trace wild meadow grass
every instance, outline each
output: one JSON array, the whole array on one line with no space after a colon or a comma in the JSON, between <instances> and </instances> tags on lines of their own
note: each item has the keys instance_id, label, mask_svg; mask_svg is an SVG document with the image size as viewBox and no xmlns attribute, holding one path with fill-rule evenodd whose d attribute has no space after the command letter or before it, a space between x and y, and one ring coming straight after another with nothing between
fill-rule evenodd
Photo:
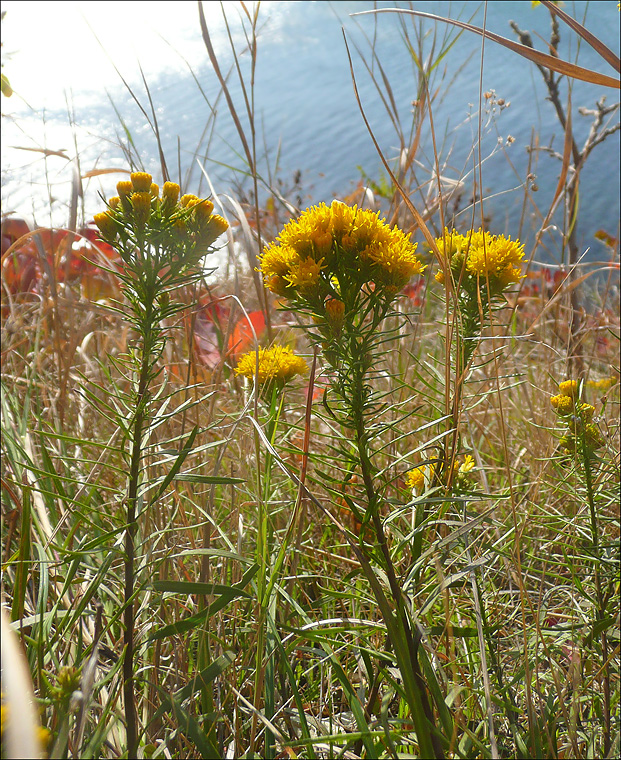
<instances>
[{"instance_id":1,"label":"wild meadow grass","mask_svg":"<svg viewBox=\"0 0 621 760\"><path fill-rule=\"evenodd\" d=\"M253 82L259 10L244 7L249 59L234 50L243 96L236 104L222 74L201 12L201 32L237 128L250 186L236 198L200 198L172 179L163 154L159 179L131 160L122 179L90 213L96 224L34 233L14 219L3 219L2 322L3 753L8 757L472 758L617 757L619 752L619 374L618 230L601 232L607 259L581 268L577 237L580 169L593 149L604 150L616 111L599 100L587 144L576 147L558 76L587 78L604 87L614 80L534 49L519 29L520 53L534 61L566 131L558 189L544 209L528 178L523 179L524 207L537 210L528 248L484 218L485 199L478 199L467 225L453 223L463 189L443 181L439 153L422 183L416 158L423 130L431 129L441 61L451 54L451 38L437 29L429 57L416 19L403 26L418 68L418 103L411 126L399 123L387 78L376 81L402 147L398 163L383 159L386 177L330 204L304 208L259 170ZM565 269L537 267L555 209L565 207L566 227L556 233L567 254ZM551 16L553 49L560 33L577 33L618 70L618 58L554 5L547 3ZM205 280L216 247L242 248L250 265ZM378 71L372 46L367 70Z\"/></svg>"}]
</instances>

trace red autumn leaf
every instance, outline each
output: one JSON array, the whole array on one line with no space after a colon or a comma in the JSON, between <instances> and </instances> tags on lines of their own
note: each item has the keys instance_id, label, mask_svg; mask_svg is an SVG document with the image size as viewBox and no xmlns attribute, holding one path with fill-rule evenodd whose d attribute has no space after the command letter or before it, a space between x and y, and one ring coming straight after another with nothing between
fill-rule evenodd
<instances>
[{"instance_id":1,"label":"red autumn leaf","mask_svg":"<svg viewBox=\"0 0 621 760\"><path fill-rule=\"evenodd\" d=\"M255 336L254 338L253 329L257 339L260 339L264 332L266 327L265 316L261 310L257 310L242 316L236 324L234 329L229 338L228 350L228 354L231 359L232 363L236 363L237 357L254 346ZM252 329L249 323L249 321L252 325Z\"/></svg>"}]
</instances>

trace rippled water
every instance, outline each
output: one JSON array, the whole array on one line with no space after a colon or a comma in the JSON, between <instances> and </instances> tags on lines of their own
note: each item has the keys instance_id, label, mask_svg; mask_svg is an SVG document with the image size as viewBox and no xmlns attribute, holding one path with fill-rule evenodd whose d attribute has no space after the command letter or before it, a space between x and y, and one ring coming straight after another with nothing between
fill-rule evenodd
<instances>
[{"instance_id":1,"label":"rippled water","mask_svg":"<svg viewBox=\"0 0 621 760\"><path fill-rule=\"evenodd\" d=\"M190 192L208 192L197 157L219 193L236 193L244 178L243 150L201 37L196 3L3 2L7 15L3 27L5 72L24 101L3 98L2 209L35 218L39 224L66 225L75 155L82 175L96 169L127 166L120 144L127 145L129 135L143 168L160 177L156 143L148 123L82 18L82 12L145 109L150 109L137 61L141 63L157 115L161 139L170 172ZM371 63L370 39L377 53L373 74L381 81L378 60L392 90L396 110L407 134L417 91L414 65L404 40L404 27L413 40L415 19L391 13L350 17L351 13L374 8L372 2L262 2L254 95L259 133L260 168L266 180L278 163L278 176L287 188L298 171L303 203L325 201L352 188L363 172L379 181L383 169L356 103L343 35L349 42L360 97L382 151L391 159L398 155L398 139L364 62ZM483 185L494 230L531 236L538 212L528 205L523 215L523 184L528 168L527 147L536 134L541 144L562 152L563 136L538 71L532 64L488 41L484 50L482 92L492 90L510 106L496 109L481 144ZM467 32L458 39L438 69L431 89L438 88L433 110L435 131L447 182L466 180L463 205L467 205L478 121L481 39ZM595 149L582 173L579 237L587 259L601 259L605 251L593 235L600 227L617 236L619 221L619 133ZM486 28L513 39L509 18L531 31L540 50L549 36L549 13L541 6L533 10L530 2L489 2ZM586 26L618 52L619 16L615 2L566 3L565 10L580 20L586 11ZM612 104L619 91L574 81L572 95L576 142L582 146L592 120L579 114L578 106L592 107L603 94ZM561 162L543 151L532 168L539 189L535 198L545 214L558 180ZM233 60L219 3L205 3L208 26L223 71L228 71ZM413 2L416 9L482 24L484 12L478 3ZM98 191L111 196L119 174L84 180L86 217L99 209ZM418 179L425 182L434 160L429 128L420 141ZM237 51L244 47L239 3L223 4ZM590 47L579 43L579 64L613 76L615 72ZM575 61L579 39L562 25L561 56ZM233 99L244 121L243 95L234 69L229 80ZM548 260L564 260L559 234L547 237ZM432 47L434 23L424 22L426 55ZM66 158L12 148L65 150ZM246 77L249 73L249 55L239 57ZM438 39L455 32L439 24ZM395 3L379 2L378 7L393 7ZM566 100L566 83L560 89Z\"/></svg>"}]
</instances>

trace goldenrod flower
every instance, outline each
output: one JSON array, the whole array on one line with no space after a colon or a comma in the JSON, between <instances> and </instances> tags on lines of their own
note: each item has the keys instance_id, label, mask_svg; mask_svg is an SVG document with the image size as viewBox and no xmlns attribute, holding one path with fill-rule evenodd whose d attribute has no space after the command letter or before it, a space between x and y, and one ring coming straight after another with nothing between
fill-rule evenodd
<instances>
[{"instance_id":1,"label":"goldenrod flower","mask_svg":"<svg viewBox=\"0 0 621 760\"><path fill-rule=\"evenodd\" d=\"M295 355L291 349L285 346L275 345L266 349L258 348L258 376L257 372L257 352L251 351L246 353L241 356L235 369L235 373L251 379L256 377L260 385L272 380L284 384L295 376L305 374L309 369L304 359Z\"/></svg>"},{"instance_id":2,"label":"goldenrod flower","mask_svg":"<svg viewBox=\"0 0 621 760\"><path fill-rule=\"evenodd\" d=\"M568 380L560 383L559 388L560 394L576 399L578 395L578 385L577 381L573 380Z\"/></svg>"},{"instance_id":3,"label":"goldenrod flower","mask_svg":"<svg viewBox=\"0 0 621 760\"><path fill-rule=\"evenodd\" d=\"M155 199L159 198L159 187L156 183L152 183L150 187L150 192L153 198L155 198Z\"/></svg>"},{"instance_id":4,"label":"goldenrod flower","mask_svg":"<svg viewBox=\"0 0 621 760\"><path fill-rule=\"evenodd\" d=\"M131 201L134 219L139 226L144 226L150 217L152 197L150 191L145 191L143 192L136 192L132 194Z\"/></svg>"},{"instance_id":5,"label":"goldenrod flower","mask_svg":"<svg viewBox=\"0 0 621 760\"><path fill-rule=\"evenodd\" d=\"M145 172L135 172L130 175L131 182L134 192L150 192L153 180L152 175Z\"/></svg>"},{"instance_id":6,"label":"goldenrod flower","mask_svg":"<svg viewBox=\"0 0 621 760\"><path fill-rule=\"evenodd\" d=\"M407 488L421 492L425 490L426 482L430 477L433 471L431 465L422 465L407 473L405 481Z\"/></svg>"},{"instance_id":7,"label":"goldenrod flower","mask_svg":"<svg viewBox=\"0 0 621 760\"><path fill-rule=\"evenodd\" d=\"M121 200L118 196L114 196L109 199L108 204L113 211L118 211L121 207Z\"/></svg>"},{"instance_id":8,"label":"goldenrod flower","mask_svg":"<svg viewBox=\"0 0 621 760\"><path fill-rule=\"evenodd\" d=\"M121 202L122 208L127 212L131 211L130 197L134 190L132 182L128 180L124 180L117 183L117 192Z\"/></svg>"},{"instance_id":9,"label":"goldenrod flower","mask_svg":"<svg viewBox=\"0 0 621 760\"><path fill-rule=\"evenodd\" d=\"M104 239L109 240L114 240L117 234L117 223L110 213L111 212L103 212L94 215L94 221L101 232Z\"/></svg>"},{"instance_id":10,"label":"goldenrod flower","mask_svg":"<svg viewBox=\"0 0 621 760\"><path fill-rule=\"evenodd\" d=\"M165 182L162 188L162 195L161 208L164 213L168 213L176 206L180 191L180 187L177 183L169 182Z\"/></svg>"},{"instance_id":11,"label":"goldenrod flower","mask_svg":"<svg viewBox=\"0 0 621 760\"><path fill-rule=\"evenodd\" d=\"M365 292L375 292L368 287L370 283L375 283L375 291L382 288L385 295L390 295L402 288L413 275L421 273L425 267L415 255L416 247L405 234L396 228L391 229L377 213L352 207L333 200L330 207L323 204L309 208L297 219L286 224L274 243L268 245L260 259L260 268L268 288L283 294L283 278L287 283L287 294L291 299L312 293L321 296L333 293L356 292L366 287ZM315 289L322 281L324 288L316 293Z\"/></svg>"},{"instance_id":12,"label":"goldenrod flower","mask_svg":"<svg viewBox=\"0 0 621 760\"><path fill-rule=\"evenodd\" d=\"M339 241L343 234L350 231L353 227L357 212L356 206L350 207L343 203L337 201L333 201L330 208L331 213L329 230L335 239Z\"/></svg>"},{"instance_id":13,"label":"goldenrod flower","mask_svg":"<svg viewBox=\"0 0 621 760\"><path fill-rule=\"evenodd\" d=\"M591 380L586 382L587 387L599 391L606 391L618 382L616 377L611 377L595 381Z\"/></svg>"},{"instance_id":14,"label":"goldenrod flower","mask_svg":"<svg viewBox=\"0 0 621 760\"><path fill-rule=\"evenodd\" d=\"M209 199L204 199L203 201L195 206L194 214L196 219L199 224L209 221L214 207L214 205ZM227 226L228 229L228 223Z\"/></svg>"},{"instance_id":15,"label":"goldenrod flower","mask_svg":"<svg viewBox=\"0 0 621 760\"><path fill-rule=\"evenodd\" d=\"M274 244L270 244L264 249L264 253L260 258L260 269L264 276L269 279L274 276L285 277L300 260L299 256L295 250L288 246L278 246Z\"/></svg>"},{"instance_id":16,"label":"goldenrod flower","mask_svg":"<svg viewBox=\"0 0 621 760\"><path fill-rule=\"evenodd\" d=\"M579 405L578 410L583 420L590 422L593 417L595 412L595 408L591 405L587 403L583 403Z\"/></svg>"},{"instance_id":17,"label":"goldenrod flower","mask_svg":"<svg viewBox=\"0 0 621 760\"><path fill-rule=\"evenodd\" d=\"M184 208L193 206L200 202L200 199L196 195L190 194L184 194L179 201L179 205Z\"/></svg>"},{"instance_id":18,"label":"goldenrod flower","mask_svg":"<svg viewBox=\"0 0 621 760\"><path fill-rule=\"evenodd\" d=\"M475 466L474 458L470 455L465 455L463 463L459 467L459 474L464 475L470 473Z\"/></svg>"},{"instance_id":19,"label":"goldenrod flower","mask_svg":"<svg viewBox=\"0 0 621 760\"><path fill-rule=\"evenodd\" d=\"M584 432L586 445L591 449L601 448L605 443L605 441L598 426L594 423L590 423L585 426Z\"/></svg>"},{"instance_id":20,"label":"goldenrod flower","mask_svg":"<svg viewBox=\"0 0 621 760\"><path fill-rule=\"evenodd\" d=\"M227 230L229 226L227 221L219 215L215 214L215 215L210 216L208 222L204 222L202 227L198 233L198 242L200 246L207 247L211 245L217 238Z\"/></svg>"},{"instance_id":21,"label":"goldenrod flower","mask_svg":"<svg viewBox=\"0 0 621 760\"><path fill-rule=\"evenodd\" d=\"M329 296L325 303L326 320L327 320L331 328L334 332L338 332L342 327L344 320L345 304L341 301Z\"/></svg>"},{"instance_id":22,"label":"goldenrod flower","mask_svg":"<svg viewBox=\"0 0 621 760\"><path fill-rule=\"evenodd\" d=\"M556 413L562 416L566 416L572 413L574 409L574 402L571 397L563 394L560 394L555 396L551 397L550 402Z\"/></svg>"},{"instance_id":23,"label":"goldenrod flower","mask_svg":"<svg viewBox=\"0 0 621 760\"><path fill-rule=\"evenodd\" d=\"M425 267L415 255L417 244L412 244L406 236L398 230L393 230L389 240L378 245L371 245L363 253L362 258L368 257L372 263L376 265L379 270L375 276L378 281L391 286L399 290L403 288L414 275L421 274Z\"/></svg>"},{"instance_id":24,"label":"goldenrod flower","mask_svg":"<svg viewBox=\"0 0 621 760\"><path fill-rule=\"evenodd\" d=\"M318 262L311 258L300 260L292 266L288 274L284 275L284 279L288 281L292 287L303 292L310 292L315 288L319 280L321 269L322 269L323 259Z\"/></svg>"},{"instance_id":25,"label":"goldenrod flower","mask_svg":"<svg viewBox=\"0 0 621 760\"><path fill-rule=\"evenodd\" d=\"M333 245L333 240L332 236L329 232L318 229L312 233L311 238L315 251L315 258L323 258L327 256L331 253Z\"/></svg>"},{"instance_id":26,"label":"goldenrod flower","mask_svg":"<svg viewBox=\"0 0 621 760\"><path fill-rule=\"evenodd\" d=\"M513 241L503 235L495 236L481 229L462 235L454 230L451 232L445 227L444 235L435 241L440 253L445 255L449 262L453 276L456 281L461 280L465 289L472 288L476 281L485 284L489 282L492 293L499 293L513 283L519 282L522 276L521 265L524 254L524 246L517 241ZM444 271L436 273L436 280L443 285L445 279Z\"/></svg>"},{"instance_id":27,"label":"goldenrod flower","mask_svg":"<svg viewBox=\"0 0 621 760\"><path fill-rule=\"evenodd\" d=\"M467 270L482 279L496 280L502 290L510 284L518 282L522 276L520 267L524 254L524 246L517 241L511 241L510 237L506 238L502 235L496 236L478 235L474 234L469 248L467 258Z\"/></svg>"}]
</instances>

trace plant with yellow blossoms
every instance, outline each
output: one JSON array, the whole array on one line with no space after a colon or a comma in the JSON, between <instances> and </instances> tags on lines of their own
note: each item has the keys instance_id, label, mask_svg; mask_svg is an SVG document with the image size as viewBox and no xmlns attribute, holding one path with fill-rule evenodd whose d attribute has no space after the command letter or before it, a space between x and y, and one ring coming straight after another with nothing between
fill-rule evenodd
<instances>
[{"instance_id":1,"label":"plant with yellow blossoms","mask_svg":"<svg viewBox=\"0 0 621 760\"><path fill-rule=\"evenodd\" d=\"M389 312L396 297L413 276L422 274L424 266L416 255L416 244L411 242L410 237L397 228L392 228L376 213L334 201L329 207L323 204L307 209L299 218L286 224L274 243L267 246L260 258L260 268L267 288L289 302L290 308L313 321L304 328L313 341L321 346L327 359L335 368L348 366L348 359L358 362L365 353L369 356L369 336L378 329ZM365 343L365 351L355 350L356 358L346 347L354 334L358 344Z\"/></svg>"},{"instance_id":2,"label":"plant with yellow blossoms","mask_svg":"<svg viewBox=\"0 0 621 760\"><path fill-rule=\"evenodd\" d=\"M189 194L180 197L180 186L172 182L165 182L161 191L147 172L133 172L130 179L117 183L117 195L108 200L107 209L94 217L102 238L119 252L124 265L119 276L128 307L121 312L133 328L136 336L126 355L114 360L121 368L123 377L130 380L129 391L114 384L104 391L115 399L105 408L119 410L117 416L118 428L125 433L121 451L127 472L127 483L123 501L126 506L124 616L124 644L123 675L128 757L137 757L139 732L138 717L135 707L134 676L135 606L135 538L139 511L144 512L158 500L166 488L156 489L153 496L146 484L145 450L156 415L156 397L151 388L161 372L158 362L164 350L168 336L166 322L188 307L171 299L171 294L203 277L202 260L229 224L214 212L212 201ZM196 427L184 445L177 438L169 443L184 452L171 466L179 469L198 431ZM170 401L162 388L158 403ZM161 478L166 484L173 478L170 472Z\"/></svg>"},{"instance_id":3,"label":"plant with yellow blossoms","mask_svg":"<svg viewBox=\"0 0 621 760\"><path fill-rule=\"evenodd\" d=\"M444 260L444 266L434 277L441 284L446 284L447 274L456 292L462 326L462 337L466 342L463 347L463 360L467 363L474 352L481 327L494 302L499 301L504 292L519 282L522 277L522 264L524 256L524 247L521 243L503 235L494 235L481 229L463 235L445 228L444 234L435 241L440 255Z\"/></svg>"},{"instance_id":4,"label":"plant with yellow blossoms","mask_svg":"<svg viewBox=\"0 0 621 760\"><path fill-rule=\"evenodd\" d=\"M575 454L580 459L589 459L593 457L595 451L604 445L604 440L597 424L592 421L596 409L590 404L581 401L581 386L576 380L567 380L559 383L559 393L550 398L550 404L559 418L566 426L567 430L560 440L561 447L569 454Z\"/></svg>"},{"instance_id":5,"label":"plant with yellow blossoms","mask_svg":"<svg viewBox=\"0 0 621 760\"><path fill-rule=\"evenodd\" d=\"M250 379L256 379L259 386L272 382L281 388L296 375L305 375L308 371L308 366L303 358L294 354L292 350L285 346L274 345L265 349L260 347L256 351L250 351L242 355L239 359L234 373Z\"/></svg>"},{"instance_id":6,"label":"plant with yellow blossoms","mask_svg":"<svg viewBox=\"0 0 621 760\"><path fill-rule=\"evenodd\" d=\"M433 485L437 470L433 463L428 463L419 466L408 472L405 479L406 488L417 494L422 494ZM470 455L466 455L461 463L456 460L453 464L453 486L461 487L465 487L469 484L470 474L475 466L474 458Z\"/></svg>"},{"instance_id":7,"label":"plant with yellow blossoms","mask_svg":"<svg viewBox=\"0 0 621 760\"><path fill-rule=\"evenodd\" d=\"M265 248L259 262L265 286L287 302L287 308L296 314L306 335L324 356L331 369L329 390L324 394L322 409L328 413L333 430L335 421L342 428L337 444L331 451L340 473L361 473L351 494L346 495L347 507L360 529L355 536L345 531L378 602L403 680L403 689L414 722L422 756L441 756L443 740L434 724L434 717L418 659L419 635L411 624L383 521L383 511L387 506L390 480L377 463L377 445L381 438L381 415L388 403L379 383L388 342L397 336L400 316L393 307L396 297L412 278L425 270L408 235L389 225L376 213L335 201L329 206L322 204L308 209L284 226L275 242ZM327 475L322 482L335 501L344 498L341 486ZM238 374L255 374L256 354L250 354ZM382 569L380 582L376 568ZM386 427L394 427L394 419Z\"/></svg>"}]
</instances>

